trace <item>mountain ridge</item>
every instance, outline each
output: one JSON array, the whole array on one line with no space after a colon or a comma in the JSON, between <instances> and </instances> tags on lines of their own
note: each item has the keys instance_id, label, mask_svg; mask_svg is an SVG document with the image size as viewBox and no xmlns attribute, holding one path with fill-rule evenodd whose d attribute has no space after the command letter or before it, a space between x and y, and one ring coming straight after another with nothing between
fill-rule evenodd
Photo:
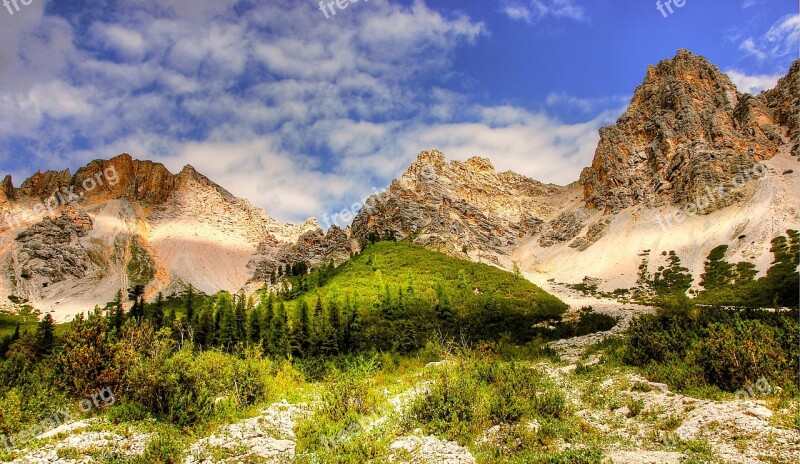
<instances>
[{"instance_id":1,"label":"mountain ridge","mask_svg":"<svg viewBox=\"0 0 800 464\"><path fill-rule=\"evenodd\" d=\"M424 151L386 191L370 197L349 227L323 230L313 217L299 225L278 223L264 210L233 195L188 164L175 175L160 163L136 160L126 153L107 160L94 160L71 175L70 170L37 172L16 188L8 175L0 185L0 208L5 219L0 234L0 290L31 301L64 317L111 300L115 291L143 284L149 297L158 292L176 292L189 285L209 294L219 290L252 292L270 281L277 268L302 260L314 266L334 260L338 264L350 258L370 236L390 234L451 255L508 269L518 267L531 279L575 282L589 276L611 287L633 285L640 251L681 251L692 271L699 268L708 249L727 242L734 257L754 259L765 269L769 239L800 223L796 204L798 179L792 168L798 162L797 119L800 62L796 62L775 88L756 96L739 93L728 77L704 58L681 49L676 56L649 68L629 107L615 125L603 128L594 160L574 183L564 186L543 183L509 171L497 173L490 159L478 157L448 162L439 150ZM679 223L676 212L711 191L723 191L723 195ZM762 162L765 178L749 178L736 188L725 187ZM19 215L39 208L41 214L22 221ZM57 208L46 208L56 198ZM755 238L746 244L742 236Z\"/></svg>"}]
</instances>

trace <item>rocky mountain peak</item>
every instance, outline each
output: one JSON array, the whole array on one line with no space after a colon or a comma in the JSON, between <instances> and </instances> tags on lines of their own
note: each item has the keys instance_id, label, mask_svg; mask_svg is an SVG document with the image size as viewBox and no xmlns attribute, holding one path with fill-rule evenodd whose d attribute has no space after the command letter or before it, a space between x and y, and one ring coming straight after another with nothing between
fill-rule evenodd
<instances>
[{"instance_id":1,"label":"rocky mountain peak","mask_svg":"<svg viewBox=\"0 0 800 464\"><path fill-rule=\"evenodd\" d=\"M511 173L497 173L489 159L474 157L464 162L456 161L446 162L443 154L439 150L422 151L399 180L394 180L387 191L371 197L353 222L352 235L361 240L373 233L384 237L389 231L398 239L413 235L417 242L462 257L471 252L490 260L524 237L538 232L546 218L551 218L553 211L550 200L564 191L562 187L545 185L523 176Z\"/></svg>"},{"instance_id":2,"label":"rocky mountain peak","mask_svg":"<svg viewBox=\"0 0 800 464\"><path fill-rule=\"evenodd\" d=\"M77 171L72 183L78 191L85 190L92 190L92 196L121 199L130 201L141 202L148 205L159 205L164 203L176 187L176 178L163 164L149 161L134 160L129 154L125 153L107 160L98 159L91 162Z\"/></svg>"},{"instance_id":3,"label":"rocky mountain peak","mask_svg":"<svg viewBox=\"0 0 800 464\"><path fill-rule=\"evenodd\" d=\"M20 188L21 193L28 196L43 199L50 196L54 192L58 190L62 187L69 186L73 180L69 169L62 171L53 171L37 172L23 182Z\"/></svg>"},{"instance_id":4,"label":"rocky mountain peak","mask_svg":"<svg viewBox=\"0 0 800 464\"><path fill-rule=\"evenodd\" d=\"M494 173L495 169L493 165L489 159L480 157L471 157L465 163L468 167L477 172Z\"/></svg>"},{"instance_id":5,"label":"rocky mountain peak","mask_svg":"<svg viewBox=\"0 0 800 464\"><path fill-rule=\"evenodd\" d=\"M13 184L12 177L7 174L0 185L0 204L15 200L15 190Z\"/></svg>"},{"instance_id":6,"label":"rocky mountain peak","mask_svg":"<svg viewBox=\"0 0 800 464\"><path fill-rule=\"evenodd\" d=\"M600 130L601 139L591 166L580 175L587 206L613 212L635 204L683 203L749 169L756 161L773 158L788 136L788 128L775 120L775 111L769 108L765 95L757 97L739 93L729 78L704 58L681 49L676 56L649 68L643 82L636 90L629 107L614 125Z\"/></svg>"},{"instance_id":7,"label":"rocky mountain peak","mask_svg":"<svg viewBox=\"0 0 800 464\"><path fill-rule=\"evenodd\" d=\"M442 167L445 163L445 155L438 150L435 149L430 151L423 151L419 153L417 159L417 163L426 164L430 165L434 167Z\"/></svg>"}]
</instances>

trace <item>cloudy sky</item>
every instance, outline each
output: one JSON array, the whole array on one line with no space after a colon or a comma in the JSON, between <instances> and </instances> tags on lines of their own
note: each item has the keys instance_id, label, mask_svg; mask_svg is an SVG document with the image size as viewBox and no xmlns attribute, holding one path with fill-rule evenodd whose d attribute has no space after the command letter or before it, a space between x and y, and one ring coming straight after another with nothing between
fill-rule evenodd
<instances>
[{"instance_id":1,"label":"cloudy sky","mask_svg":"<svg viewBox=\"0 0 800 464\"><path fill-rule=\"evenodd\" d=\"M756 92L772 86L798 56L800 17L795 0L685 0L685 6L658 9L655 0L367 0L320 9L318 0L71 0L67 1L21 0L0 9L0 172L13 174L16 184L38 170L77 168L89 161L126 152L137 158L162 162L175 173L189 163L236 195L248 199L284 222L332 213L383 187L407 167L421 149L439 148L452 160L478 155L489 157L499 170L513 170L545 182L570 183L591 160L601 126L613 123L644 76L646 67L685 49L704 55L730 75L742 91Z\"/></svg>"}]
</instances>

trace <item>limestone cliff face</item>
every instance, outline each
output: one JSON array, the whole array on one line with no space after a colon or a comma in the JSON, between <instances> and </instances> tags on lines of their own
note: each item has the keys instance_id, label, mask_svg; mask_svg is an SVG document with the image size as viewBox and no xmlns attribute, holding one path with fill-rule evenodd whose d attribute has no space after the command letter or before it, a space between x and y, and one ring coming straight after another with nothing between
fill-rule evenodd
<instances>
[{"instance_id":1,"label":"limestone cliff face","mask_svg":"<svg viewBox=\"0 0 800 464\"><path fill-rule=\"evenodd\" d=\"M538 233L546 220L552 218L557 209L551 200L567 191L564 187L543 184L511 172L497 173L489 160L476 157L463 162L455 161L447 163L441 151L423 151L400 179L393 182L387 191L370 198L352 224L353 234L358 240L364 240L371 234L385 235L389 233L400 239L411 236L419 243L459 256L483 257L496 262L496 255L503 255L524 237Z\"/></svg>"},{"instance_id":2,"label":"limestone cliff face","mask_svg":"<svg viewBox=\"0 0 800 464\"><path fill-rule=\"evenodd\" d=\"M796 157L800 158L800 60L794 62L787 76L781 79L776 87L764 93L760 98L772 113L776 123L788 129L790 142L792 142L792 155Z\"/></svg>"},{"instance_id":3,"label":"limestone cliff face","mask_svg":"<svg viewBox=\"0 0 800 464\"><path fill-rule=\"evenodd\" d=\"M793 68L793 73L773 92L756 97L739 93L728 77L702 57L681 49L676 56L648 69L644 82L635 92L629 108L614 126L603 128L592 166L584 170L581 177L587 207L615 212L635 204L657 205L686 203L705 193L707 189L730 181L738 174L746 172L756 161L771 159L793 134L796 140L796 100L797 64ZM718 203L711 208L723 207L738 199L730 196L725 203Z\"/></svg>"}]
</instances>

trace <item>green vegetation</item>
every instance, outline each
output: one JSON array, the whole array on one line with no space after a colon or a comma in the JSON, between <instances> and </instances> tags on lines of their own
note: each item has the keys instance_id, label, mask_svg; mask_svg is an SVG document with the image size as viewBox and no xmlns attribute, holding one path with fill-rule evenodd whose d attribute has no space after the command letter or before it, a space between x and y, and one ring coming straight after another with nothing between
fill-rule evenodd
<instances>
[{"instance_id":1,"label":"green vegetation","mask_svg":"<svg viewBox=\"0 0 800 464\"><path fill-rule=\"evenodd\" d=\"M44 403L69 404L108 386L119 400L110 415L117 421L143 421L151 419L178 427L195 427L236 418L253 406L276 400L278 392L295 390L286 385L341 377L341 387L326 395L326 414L337 425L376 407L368 398L337 398L338 394L351 395L366 391L363 382L342 371L363 353L411 353L425 347L434 338L460 337L466 344L505 340L525 344L541 334L536 324L557 324L567 305L522 278L492 267L454 259L408 243L377 242L336 270L332 264L312 272L304 262L287 265L275 273L284 285L280 294L262 292L258 301L224 292L213 296L200 295L189 288L186 294L145 303L143 285L135 284L127 297L135 303L125 314L121 292L113 302L86 317L80 316L56 333L52 318L46 317L32 330L9 337L0 373L0 393L3 398L0 433L11 433L44 418L50 412ZM335 406L343 401L348 405L341 410Z\"/></svg>"},{"instance_id":2,"label":"green vegetation","mask_svg":"<svg viewBox=\"0 0 800 464\"><path fill-rule=\"evenodd\" d=\"M772 265L763 277L755 280L756 272L754 264L743 261L735 264L725 261L727 246L720 246L712 250L707 258L701 284L705 288L698 296L697 301L702 304L744 307L797 307L800 301L798 265L800 265L800 232L788 229L787 236L774 237L770 251L775 255Z\"/></svg>"},{"instance_id":3,"label":"green vegetation","mask_svg":"<svg viewBox=\"0 0 800 464\"><path fill-rule=\"evenodd\" d=\"M129 249L130 257L128 261L127 270L128 279L131 285L147 285L153 278L155 274L155 264L145 248L141 243L138 235L131 239Z\"/></svg>"},{"instance_id":4,"label":"green vegetation","mask_svg":"<svg viewBox=\"0 0 800 464\"><path fill-rule=\"evenodd\" d=\"M754 266L746 261L734 264L725 261L727 246L715 247L708 255L700 284L704 288L695 299L687 298L685 291L692 279L680 265L680 259L671 252L668 258L670 264L650 280L645 263L640 268L640 282L655 296L649 300L659 307L657 314L638 316L617 348L624 362L642 368L651 380L667 383L680 390L687 390L714 395L713 391L734 392L763 378L772 385L779 385L790 395L799 392L797 369L800 358L797 348L800 344L800 327L797 310L800 278L797 271L800 254L800 233L789 229L786 236L773 238L771 250L775 258L766 275L756 280ZM789 311L757 309L767 307L793 307Z\"/></svg>"},{"instance_id":5,"label":"green vegetation","mask_svg":"<svg viewBox=\"0 0 800 464\"><path fill-rule=\"evenodd\" d=\"M787 399L800 391L796 376L800 327L797 310L775 312L745 307L766 302L779 306L791 301L791 289L797 293L797 233L791 232L772 241L775 261L765 276L757 280L749 265L725 263L726 247L712 249L700 282L704 289L694 301L685 295L693 279L674 252L664 253L664 263L651 275L645 264L640 270L641 289L631 294L657 304L657 314L637 316L623 336L592 349L604 353L600 364L579 362L571 375L552 365L553 351L543 347L546 341L612 329L618 320L586 307L568 320L562 320L567 305L514 273L453 258L404 242L374 240L365 250L337 268L331 262L314 270L302 262L284 264L269 275L272 292L265 289L256 299L225 293L207 296L188 288L185 293L144 302L144 287L137 283L127 294L134 307L125 313L122 293L104 308L58 328L48 316L37 322L33 314L9 316L0 366L0 435L15 433L45 418L50 412L110 387L117 400L104 411L111 426L124 434L133 429L155 433L142 458L103 456L103 462L182 462L190 443L282 399L307 405L308 414L296 425L298 463L336 463L387 462L394 439L420 433L456 442L470 449L479 463L600 463L610 438L576 412L579 403L609 411L628 409L619 419L652 423L655 432L678 429L681 420L674 416L659 417L642 399L651 385L638 381L611 388L599 374L638 369L651 381L667 383L673 389L713 396L730 394L762 379L780 388ZM701 461L713 454L706 441L680 442L680 450ZM745 295L753 297L735 309L719 307L717 302ZM585 390L576 396L561 382L568 378ZM211 448L207 453L222 458L236 455L231 450ZM79 452L63 448L64 457Z\"/></svg>"},{"instance_id":6,"label":"green vegetation","mask_svg":"<svg viewBox=\"0 0 800 464\"><path fill-rule=\"evenodd\" d=\"M798 391L796 369L800 360L797 349L800 345L798 311L776 312L761 310L734 311L713 307L698 308L688 299L676 299L662 307L656 315L643 315L634 320L628 332L628 338L622 342L623 358L625 362L641 367L651 380L666 383L680 390L690 389L699 390L714 388L733 393L763 377L773 385L779 385L790 393Z\"/></svg>"}]
</instances>

